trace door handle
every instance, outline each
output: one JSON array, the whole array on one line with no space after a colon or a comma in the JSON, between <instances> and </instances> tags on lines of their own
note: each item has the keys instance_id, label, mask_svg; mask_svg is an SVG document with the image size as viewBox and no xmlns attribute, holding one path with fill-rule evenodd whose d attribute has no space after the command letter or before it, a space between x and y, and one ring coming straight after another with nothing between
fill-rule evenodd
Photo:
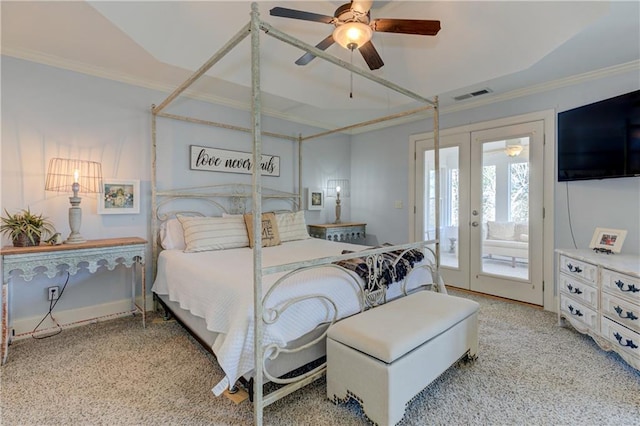
<instances>
[{"instance_id":1,"label":"door handle","mask_svg":"<svg viewBox=\"0 0 640 426\"><path fill-rule=\"evenodd\" d=\"M474 227L478 227L479 225L480 224L476 221L475 221L470 224Z\"/></svg>"}]
</instances>

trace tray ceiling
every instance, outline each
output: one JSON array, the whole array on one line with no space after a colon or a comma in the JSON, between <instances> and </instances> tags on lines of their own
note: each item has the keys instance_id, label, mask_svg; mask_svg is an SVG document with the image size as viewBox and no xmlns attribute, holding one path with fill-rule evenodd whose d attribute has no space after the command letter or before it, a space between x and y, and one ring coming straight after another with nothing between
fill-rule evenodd
<instances>
[{"instance_id":1,"label":"tray ceiling","mask_svg":"<svg viewBox=\"0 0 640 426\"><path fill-rule=\"evenodd\" d=\"M640 53L639 7L637 2L570 2L386 1L373 3L370 16L440 20L443 28L436 37L376 33L372 40L386 64L374 74L426 97L439 96L442 108L455 105L454 97L488 87L492 91L486 97L579 74L638 60ZM242 28L250 19L250 3L245 1L69 2L10 2L2 1L2 50L5 54L164 90L173 90ZM412 100L354 74L352 85L350 72L318 58L304 67L293 62L305 52L264 35L261 39L261 83L265 113L322 127L337 127L357 121L374 118L418 105ZM206 74L190 91L199 98L244 109L250 104L250 40L248 36ZM343 2L327 1L258 2L262 21L313 46L332 32L332 25L269 16L269 9L279 6L329 15ZM327 52L364 69L366 65L359 54L353 54L335 44Z\"/></svg>"}]
</instances>

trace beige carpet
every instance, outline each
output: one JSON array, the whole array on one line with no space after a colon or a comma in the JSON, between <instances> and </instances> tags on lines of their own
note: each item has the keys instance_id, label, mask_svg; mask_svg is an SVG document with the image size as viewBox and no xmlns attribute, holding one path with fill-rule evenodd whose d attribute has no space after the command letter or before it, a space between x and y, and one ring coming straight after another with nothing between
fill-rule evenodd
<instances>
[{"instance_id":1,"label":"beige carpet","mask_svg":"<svg viewBox=\"0 0 640 426\"><path fill-rule=\"evenodd\" d=\"M26 340L15 342L10 349L8 362L1 370L1 425L247 425L253 422L252 406L248 401L237 405L224 397L216 398L209 390L224 376L214 359L199 347L178 324L153 317L144 331L137 316L66 330L58 336L43 340ZM480 301L480 344L478 361L470 364L460 364L449 370L418 395L408 408L403 425L640 425L640 373L626 365L617 355L601 351L590 339L569 328L558 328L554 314L518 304L456 292L451 293ZM355 425L366 424L357 405L352 403L336 406L326 400L324 380L320 380L264 409L264 423L268 425Z\"/></svg>"}]
</instances>

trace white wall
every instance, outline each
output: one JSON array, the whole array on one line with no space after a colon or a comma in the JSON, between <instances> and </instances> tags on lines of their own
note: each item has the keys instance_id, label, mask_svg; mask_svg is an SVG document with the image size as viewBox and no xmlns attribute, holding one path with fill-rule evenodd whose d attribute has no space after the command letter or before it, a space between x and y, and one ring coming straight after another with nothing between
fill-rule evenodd
<instances>
[{"instance_id":1,"label":"white wall","mask_svg":"<svg viewBox=\"0 0 640 426\"><path fill-rule=\"evenodd\" d=\"M102 162L104 177L141 180L141 197L140 215L97 215L96 196L84 195L81 204L83 212L81 234L88 239L135 236L150 240L151 119L150 106L164 100L168 94L13 58L2 56L2 124L0 208L13 212L27 207L50 218L65 238L69 234L68 213L70 194L45 192L44 185L49 158L56 157L88 159ZM192 144L251 152L251 134L164 119L158 119L158 141L170 150L159 159L162 185L183 187L235 181L251 183L251 176L189 170L188 146ZM129 292L128 271L119 267L115 272L101 272L91 275L83 271L72 277L67 290L57 306L55 311L76 310L85 307L127 299ZM303 186L324 187L328 178L349 178L350 152L347 136L338 135L303 143ZM64 275L50 280L39 275L27 284L17 278L14 287L19 286L12 300L13 321L37 321L47 313L46 287L64 284ZM290 191L297 189L297 143L273 138L263 138L263 152L281 156L281 178L263 177L263 185ZM250 128L250 113L181 98L168 111ZM263 130L293 136L315 133L319 130L263 116ZM307 223L323 223L333 219L333 206L328 202L323 211L306 212ZM347 205L342 216L348 220L350 213ZM3 235L2 245L11 245L10 241ZM148 275L147 288L151 288L152 280Z\"/></svg>"},{"instance_id":2,"label":"white wall","mask_svg":"<svg viewBox=\"0 0 640 426\"><path fill-rule=\"evenodd\" d=\"M142 194L149 194L149 106L154 99L150 91L12 58L2 57L2 131L1 208L13 213L28 206L33 212L45 214L65 238L70 232L68 222L69 194L44 191L44 183L49 159L55 157L88 159L102 162L104 177L140 179ZM72 277L64 294L56 307L56 312L94 305L99 305L127 298L128 278L125 268L119 267L114 273L100 272L92 276L84 270ZM142 201L140 215L97 215L96 195L81 195L83 215L81 233L87 239L129 236L147 237L148 196ZM27 283L17 278L12 284L12 319L17 322L24 318L42 318L49 308L45 287L53 285L63 286L66 276L61 274L50 280L40 275ZM2 244L9 245L10 241L3 235Z\"/></svg>"},{"instance_id":3,"label":"white wall","mask_svg":"<svg viewBox=\"0 0 640 426\"><path fill-rule=\"evenodd\" d=\"M410 135L432 131L432 120L428 118L422 121L358 135L352 137L351 177L352 181L352 219L367 222L367 231L375 242L404 242L409 240L408 188L409 140ZM555 183L555 247L573 247L573 241L569 233L568 206L571 211L571 223L578 248L587 248L595 227L607 227L627 229L628 233L623 249L623 253L640 253L640 177L596 181L572 182L568 184L570 207L567 203L565 183ZM533 112L553 109L557 112L640 89L639 73L635 71L524 97L449 114L440 113L440 130L444 129ZM403 209L393 208L396 200L403 201ZM556 180L555 174L547 178Z\"/></svg>"}]
</instances>

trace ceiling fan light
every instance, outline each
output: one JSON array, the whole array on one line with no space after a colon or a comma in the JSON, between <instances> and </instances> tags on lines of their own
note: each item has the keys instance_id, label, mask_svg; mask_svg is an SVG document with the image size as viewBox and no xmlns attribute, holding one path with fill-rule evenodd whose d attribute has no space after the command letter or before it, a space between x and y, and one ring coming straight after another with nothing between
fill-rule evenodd
<instances>
[{"instance_id":1,"label":"ceiling fan light","mask_svg":"<svg viewBox=\"0 0 640 426\"><path fill-rule=\"evenodd\" d=\"M515 157L519 155L520 155L523 150L523 146L521 145L507 145L504 151L509 157Z\"/></svg>"},{"instance_id":2,"label":"ceiling fan light","mask_svg":"<svg viewBox=\"0 0 640 426\"><path fill-rule=\"evenodd\" d=\"M351 50L354 48L359 48L371 39L373 32L371 28L367 25L359 22L349 22L344 24L337 26L333 32L333 39L344 48Z\"/></svg>"}]
</instances>

